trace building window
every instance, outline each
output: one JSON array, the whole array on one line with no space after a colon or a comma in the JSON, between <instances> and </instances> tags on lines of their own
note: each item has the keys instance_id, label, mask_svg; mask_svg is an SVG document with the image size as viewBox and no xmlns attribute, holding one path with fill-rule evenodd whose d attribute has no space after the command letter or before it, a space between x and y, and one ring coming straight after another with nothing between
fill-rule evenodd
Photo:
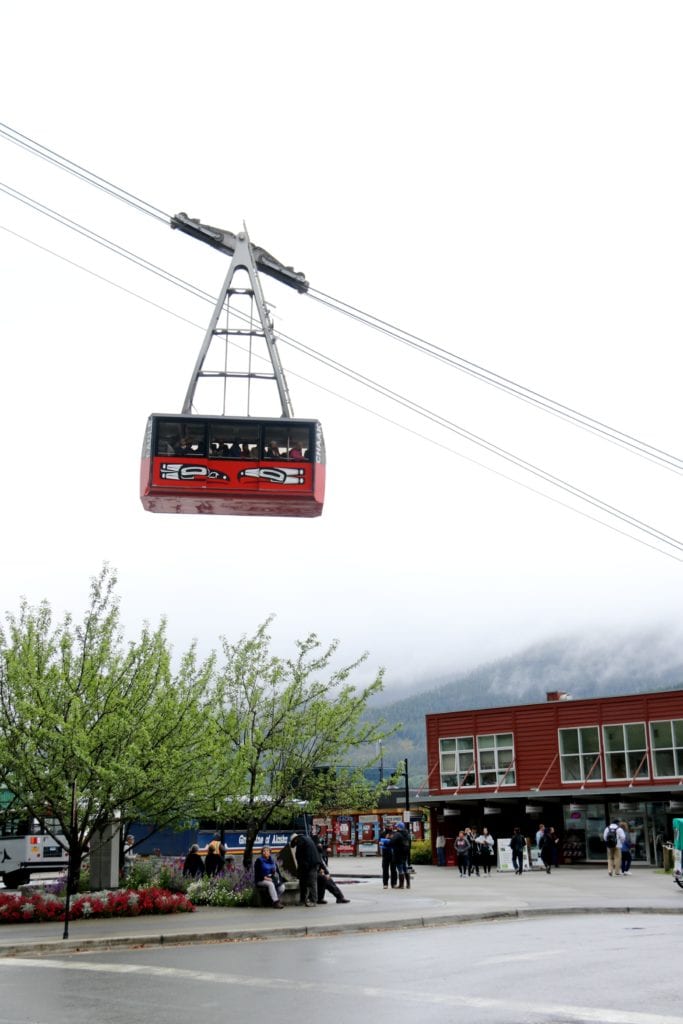
<instances>
[{"instance_id":1,"label":"building window","mask_svg":"<svg viewBox=\"0 0 683 1024\"><path fill-rule=\"evenodd\" d=\"M479 775L479 783L480 787L501 785L508 786L515 785L514 750L514 743L512 733L501 734L481 735L477 737L477 744Z\"/></svg>"},{"instance_id":2,"label":"building window","mask_svg":"<svg viewBox=\"0 0 683 1024\"><path fill-rule=\"evenodd\" d=\"M653 758L654 773L655 777L680 777L683 773L683 719L676 720L650 722L651 745Z\"/></svg>"},{"instance_id":3,"label":"building window","mask_svg":"<svg viewBox=\"0 0 683 1024\"><path fill-rule=\"evenodd\" d=\"M628 723L603 726L603 734L605 754L606 776L608 780L614 780L640 778L649 776L647 760L646 732L644 723Z\"/></svg>"},{"instance_id":4,"label":"building window","mask_svg":"<svg viewBox=\"0 0 683 1024\"><path fill-rule=\"evenodd\" d=\"M448 738L440 740L440 763L441 789L457 788L475 785L474 745L473 736L465 737Z\"/></svg>"},{"instance_id":5,"label":"building window","mask_svg":"<svg viewBox=\"0 0 683 1024\"><path fill-rule=\"evenodd\" d=\"M602 768L599 757L600 751L599 729L596 725L587 727L559 729L559 744L561 767L561 778L563 783L570 783L578 781L602 781Z\"/></svg>"}]
</instances>

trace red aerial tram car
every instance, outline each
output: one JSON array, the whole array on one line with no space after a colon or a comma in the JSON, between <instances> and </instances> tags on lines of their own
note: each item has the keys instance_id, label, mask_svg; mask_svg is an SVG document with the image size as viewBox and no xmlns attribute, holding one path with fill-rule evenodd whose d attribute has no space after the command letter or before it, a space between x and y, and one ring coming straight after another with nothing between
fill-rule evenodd
<instances>
[{"instance_id":1,"label":"red aerial tram car","mask_svg":"<svg viewBox=\"0 0 683 1024\"><path fill-rule=\"evenodd\" d=\"M294 417L272 323L262 292L257 269L303 293L309 288L305 276L278 262L266 251L251 244L245 228L238 236L179 214L171 220L171 225L233 257L198 357L180 414L154 414L149 417L143 443L140 489L141 502L146 511L168 513L311 517L322 515L325 481L325 447L320 422ZM277 385L282 411L281 418L227 415L228 388L246 393L248 413L252 390L265 380ZM198 415L195 409L197 387L211 387L223 397L221 415ZM255 371L255 358L269 359L273 372ZM236 271L249 276L245 287L232 283ZM221 347L218 361L208 365L206 356ZM244 369L235 368L235 355L245 355ZM255 346L263 347L264 357L255 352Z\"/></svg>"},{"instance_id":2,"label":"red aerial tram car","mask_svg":"<svg viewBox=\"0 0 683 1024\"><path fill-rule=\"evenodd\" d=\"M143 448L141 475L141 500L144 508L150 512L309 517L320 516L323 508L325 476L325 448L319 421L295 419L153 414L148 421Z\"/></svg>"}]
</instances>

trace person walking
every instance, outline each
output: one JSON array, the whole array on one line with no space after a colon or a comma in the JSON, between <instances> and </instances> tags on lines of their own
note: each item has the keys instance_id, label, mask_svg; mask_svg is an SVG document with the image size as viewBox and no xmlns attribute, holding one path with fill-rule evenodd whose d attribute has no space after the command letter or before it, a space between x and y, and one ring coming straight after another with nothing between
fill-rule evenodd
<instances>
[{"instance_id":1,"label":"person walking","mask_svg":"<svg viewBox=\"0 0 683 1024\"><path fill-rule=\"evenodd\" d=\"M300 902L307 907L317 906L318 890L317 879L322 860L320 853L314 842L309 836L301 834L294 834L290 841L290 846L294 852L297 866L297 874L300 886Z\"/></svg>"},{"instance_id":2,"label":"person walking","mask_svg":"<svg viewBox=\"0 0 683 1024\"><path fill-rule=\"evenodd\" d=\"M470 844L464 830L460 830L454 842L454 846L456 854L460 877L468 877L469 873L470 853Z\"/></svg>"},{"instance_id":3,"label":"person walking","mask_svg":"<svg viewBox=\"0 0 683 1024\"><path fill-rule=\"evenodd\" d=\"M476 840L478 853L478 857L484 876L490 876L491 867L494 859L495 853L494 847L495 845L494 840L489 831L485 826Z\"/></svg>"},{"instance_id":4,"label":"person walking","mask_svg":"<svg viewBox=\"0 0 683 1024\"><path fill-rule=\"evenodd\" d=\"M437 835L435 845L437 857L437 862L439 866L446 866L446 838L440 831Z\"/></svg>"},{"instance_id":5,"label":"person walking","mask_svg":"<svg viewBox=\"0 0 683 1024\"><path fill-rule=\"evenodd\" d=\"M514 827L509 846L512 852L512 861L515 874L523 875L523 856L526 845L526 841L519 827Z\"/></svg>"},{"instance_id":6,"label":"person walking","mask_svg":"<svg viewBox=\"0 0 683 1024\"><path fill-rule=\"evenodd\" d=\"M470 877L474 872L478 878L480 874L479 848L476 842L476 830L471 827L465 829L465 834L470 846L468 873Z\"/></svg>"},{"instance_id":7,"label":"person walking","mask_svg":"<svg viewBox=\"0 0 683 1024\"><path fill-rule=\"evenodd\" d=\"M559 866L560 853L562 846L562 842L560 834L552 827L553 844L552 842L552 865L556 870Z\"/></svg>"},{"instance_id":8,"label":"person walking","mask_svg":"<svg viewBox=\"0 0 683 1024\"><path fill-rule=\"evenodd\" d=\"M629 827L627 821L620 821L620 826L624 832L624 839L621 848L621 875L629 875L632 859L630 833Z\"/></svg>"},{"instance_id":9,"label":"person walking","mask_svg":"<svg viewBox=\"0 0 683 1024\"><path fill-rule=\"evenodd\" d=\"M550 875L552 866L557 866L555 860L557 848L559 844L559 837L551 825L544 832L541 838L540 853L546 872Z\"/></svg>"},{"instance_id":10,"label":"person walking","mask_svg":"<svg viewBox=\"0 0 683 1024\"><path fill-rule=\"evenodd\" d=\"M621 867L621 850L625 837L624 831L615 818L604 830L603 837L606 846L608 875L617 877L620 873Z\"/></svg>"}]
</instances>

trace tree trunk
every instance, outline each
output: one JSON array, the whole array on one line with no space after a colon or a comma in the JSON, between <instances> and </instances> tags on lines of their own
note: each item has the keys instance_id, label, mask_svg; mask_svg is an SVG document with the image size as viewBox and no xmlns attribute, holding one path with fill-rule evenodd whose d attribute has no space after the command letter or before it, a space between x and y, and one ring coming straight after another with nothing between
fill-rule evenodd
<instances>
[{"instance_id":1,"label":"tree trunk","mask_svg":"<svg viewBox=\"0 0 683 1024\"><path fill-rule=\"evenodd\" d=\"M255 841L259 831L257 827L253 825L248 825L247 832L246 843L243 856L243 865L246 870L250 870L252 866L253 856L253 849Z\"/></svg>"}]
</instances>

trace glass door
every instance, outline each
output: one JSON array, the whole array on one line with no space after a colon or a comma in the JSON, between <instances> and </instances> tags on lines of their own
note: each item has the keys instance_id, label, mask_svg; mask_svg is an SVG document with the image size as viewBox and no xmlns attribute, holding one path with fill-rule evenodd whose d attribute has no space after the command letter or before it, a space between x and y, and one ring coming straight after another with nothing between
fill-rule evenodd
<instances>
[{"instance_id":1,"label":"glass door","mask_svg":"<svg viewBox=\"0 0 683 1024\"><path fill-rule=\"evenodd\" d=\"M649 819L645 803L634 803L627 806L615 804L609 805L610 820L616 820L628 826L628 836L630 840L632 859L634 863L648 864L654 861L652 844L649 825Z\"/></svg>"}]
</instances>

